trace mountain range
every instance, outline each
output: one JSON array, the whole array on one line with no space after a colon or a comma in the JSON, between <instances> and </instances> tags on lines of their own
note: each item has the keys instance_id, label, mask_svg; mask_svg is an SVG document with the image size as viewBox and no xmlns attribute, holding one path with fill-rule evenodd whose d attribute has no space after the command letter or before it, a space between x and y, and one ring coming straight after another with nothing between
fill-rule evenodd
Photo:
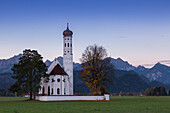
<instances>
[{"instance_id":1,"label":"mountain range","mask_svg":"<svg viewBox=\"0 0 170 113\"><path fill-rule=\"evenodd\" d=\"M115 59L110 57L111 63L114 65L115 69L119 70L128 71L133 71L137 73L138 75L143 76L145 77L151 81L156 81L154 80L164 83L170 83L170 67L162 64L160 63L155 64L152 68L145 68L145 67L140 65L137 67L134 66L130 64L126 61L125 61L120 58ZM74 63L73 61L73 66L74 70L80 70L82 69L81 64L77 63ZM63 65L62 62L63 62L63 58L61 57L59 57L57 58L61 65ZM48 60L45 62L48 67L51 63L52 62Z\"/></svg>"},{"instance_id":2,"label":"mountain range","mask_svg":"<svg viewBox=\"0 0 170 113\"><path fill-rule=\"evenodd\" d=\"M115 70L114 71L114 75L112 76L113 82L114 83L110 83L111 87L109 88L110 92L117 91L115 92L124 91L134 91L138 92L147 88L154 86L164 86L169 88L170 80L170 67L162 64L160 63L155 64L152 68L145 68L144 66L140 66L136 67L130 64L126 61L125 61L120 58L115 59L110 57L111 62L114 66ZM23 54L18 54L20 55L15 55L15 56L8 59L4 59L0 60L0 89L3 88L7 88L14 83L14 80L10 77L12 74L12 73L11 69L14 64L18 63L19 59L22 55ZM74 87L76 93L87 93L87 89L88 89L83 81L81 81L80 74L82 67L80 63L77 63L73 62L74 73L75 89ZM52 61L48 60L46 60L45 63L48 67L50 65ZM62 57L59 57L57 58L61 65L63 65L62 63L63 59Z\"/></svg>"},{"instance_id":3,"label":"mountain range","mask_svg":"<svg viewBox=\"0 0 170 113\"><path fill-rule=\"evenodd\" d=\"M11 68L12 68L14 64L18 63L19 59L22 55L23 54L18 54L20 55L16 55L8 59L0 59L0 73L12 73Z\"/></svg>"},{"instance_id":4,"label":"mountain range","mask_svg":"<svg viewBox=\"0 0 170 113\"><path fill-rule=\"evenodd\" d=\"M159 63L157 63L151 68L145 68L145 67L140 65L137 67L133 66L126 61L124 61L120 58L117 59L111 58L111 62L112 62L116 69L121 70L129 71L133 71L140 75L140 76L144 76L150 80L151 81L156 81L154 80L164 83L170 83L170 67L162 64L158 62Z\"/></svg>"}]
</instances>

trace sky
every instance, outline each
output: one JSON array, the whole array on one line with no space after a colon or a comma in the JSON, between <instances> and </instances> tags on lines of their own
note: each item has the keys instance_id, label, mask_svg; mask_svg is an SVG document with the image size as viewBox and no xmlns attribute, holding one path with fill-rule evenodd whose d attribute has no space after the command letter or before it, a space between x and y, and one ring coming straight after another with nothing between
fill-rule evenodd
<instances>
[{"instance_id":1,"label":"sky","mask_svg":"<svg viewBox=\"0 0 170 113\"><path fill-rule=\"evenodd\" d=\"M43 56L44 60L53 60L55 57L62 56L63 52L63 37L62 32L66 29L67 21L69 19L69 27L73 32L73 59L75 62L79 62L83 52L88 45L96 44L104 47L107 51L109 57L117 58L121 58L126 61L135 66L142 65L146 67L152 67L155 63L160 62L169 66L170 64L170 0L0 0L0 59L6 59L11 57L20 53L25 49L36 49Z\"/></svg>"}]
</instances>

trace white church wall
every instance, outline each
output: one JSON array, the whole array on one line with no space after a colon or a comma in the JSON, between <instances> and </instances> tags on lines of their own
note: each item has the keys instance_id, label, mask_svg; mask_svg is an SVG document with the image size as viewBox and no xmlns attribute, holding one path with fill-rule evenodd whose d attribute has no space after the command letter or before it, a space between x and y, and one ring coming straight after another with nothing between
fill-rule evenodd
<instances>
[{"instance_id":1,"label":"white church wall","mask_svg":"<svg viewBox=\"0 0 170 113\"><path fill-rule=\"evenodd\" d=\"M48 88L47 90L48 86L48 83L45 83L45 78L42 78L41 89L39 93L40 94L42 94L43 92L43 88L44 86L44 94L47 94L48 92Z\"/></svg>"},{"instance_id":2,"label":"white church wall","mask_svg":"<svg viewBox=\"0 0 170 113\"><path fill-rule=\"evenodd\" d=\"M51 77L50 81L52 81L53 78L54 80L54 82L49 82L50 87L51 86L50 90L51 88L50 92L51 91L53 87L53 95L57 95L61 95L62 91L61 92L62 86L62 75L56 75L52 77ZM57 90L59 89L59 94L58 94Z\"/></svg>"},{"instance_id":3,"label":"white church wall","mask_svg":"<svg viewBox=\"0 0 170 113\"><path fill-rule=\"evenodd\" d=\"M65 83L66 89L66 95L69 95L69 79L68 81L69 77L67 76L65 77L66 81Z\"/></svg>"},{"instance_id":4,"label":"white church wall","mask_svg":"<svg viewBox=\"0 0 170 113\"><path fill-rule=\"evenodd\" d=\"M108 94L104 94L105 101L106 99L107 101L110 100L110 95Z\"/></svg>"},{"instance_id":5,"label":"white church wall","mask_svg":"<svg viewBox=\"0 0 170 113\"><path fill-rule=\"evenodd\" d=\"M68 83L67 79L68 81L68 76L66 75L62 76L64 75L57 75L53 76L55 75L51 75L50 74L48 83L43 82L46 80L43 78L42 79L41 84L41 88L39 92L39 94L43 94L43 86L44 88L44 94L47 95L48 95L48 86L50 89L50 95L60 95L64 95L64 89L67 91L68 90L65 84L66 83ZM57 89L58 91L59 89L59 94L58 93ZM63 82L64 80L65 78L65 82ZM70 93L65 93L68 94Z\"/></svg>"},{"instance_id":6,"label":"white church wall","mask_svg":"<svg viewBox=\"0 0 170 113\"><path fill-rule=\"evenodd\" d=\"M61 94L59 95L64 95L64 76L61 76L61 87L60 91L61 89Z\"/></svg>"}]
</instances>

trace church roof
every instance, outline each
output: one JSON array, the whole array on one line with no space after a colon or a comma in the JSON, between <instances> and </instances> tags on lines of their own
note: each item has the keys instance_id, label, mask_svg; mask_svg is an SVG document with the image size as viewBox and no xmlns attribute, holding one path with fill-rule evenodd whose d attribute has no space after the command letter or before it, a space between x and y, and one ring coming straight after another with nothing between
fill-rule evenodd
<instances>
[{"instance_id":1,"label":"church roof","mask_svg":"<svg viewBox=\"0 0 170 113\"><path fill-rule=\"evenodd\" d=\"M51 64L48 69L47 74L52 75L68 75L64 70L58 61L56 57Z\"/></svg>"},{"instance_id":2,"label":"church roof","mask_svg":"<svg viewBox=\"0 0 170 113\"><path fill-rule=\"evenodd\" d=\"M67 75L67 74L59 64L57 64L53 69L50 74L51 75Z\"/></svg>"}]
</instances>

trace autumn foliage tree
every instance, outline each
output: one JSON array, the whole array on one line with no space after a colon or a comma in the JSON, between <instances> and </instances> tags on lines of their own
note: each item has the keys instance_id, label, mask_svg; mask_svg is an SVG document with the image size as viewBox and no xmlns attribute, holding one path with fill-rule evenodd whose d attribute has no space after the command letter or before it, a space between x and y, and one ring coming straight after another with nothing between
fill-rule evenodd
<instances>
[{"instance_id":1,"label":"autumn foliage tree","mask_svg":"<svg viewBox=\"0 0 170 113\"><path fill-rule=\"evenodd\" d=\"M82 80L84 80L86 84L89 88L90 89L90 93L94 94L96 94L94 95L104 93L102 92L106 90L103 88L106 88L109 81L110 83L111 79L110 75L114 75L110 73L113 73L113 65L111 65L110 60L111 59L107 57L107 54L106 49L101 46L94 45L92 46L88 46L82 55L82 58L79 60L81 61L83 70L82 69L81 76Z\"/></svg>"},{"instance_id":2,"label":"autumn foliage tree","mask_svg":"<svg viewBox=\"0 0 170 113\"><path fill-rule=\"evenodd\" d=\"M24 56L20 57L19 62L18 64L14 64L12 70L15 75L16 76L12 76L12 78L16 79L16 82L11 86L9 90L12 92L17 92L21 94L25 93L29 93L30 95L30 99L32 99L33 95L35 100L35 96L38 91L40 87L40 82L42 77L47 77L48 79L48 75L46 74L47 68L45 64L42 59L41 55L35 50L33 50L27 49L23 51L23 55Z\"/></svg>"}]
</instances>

